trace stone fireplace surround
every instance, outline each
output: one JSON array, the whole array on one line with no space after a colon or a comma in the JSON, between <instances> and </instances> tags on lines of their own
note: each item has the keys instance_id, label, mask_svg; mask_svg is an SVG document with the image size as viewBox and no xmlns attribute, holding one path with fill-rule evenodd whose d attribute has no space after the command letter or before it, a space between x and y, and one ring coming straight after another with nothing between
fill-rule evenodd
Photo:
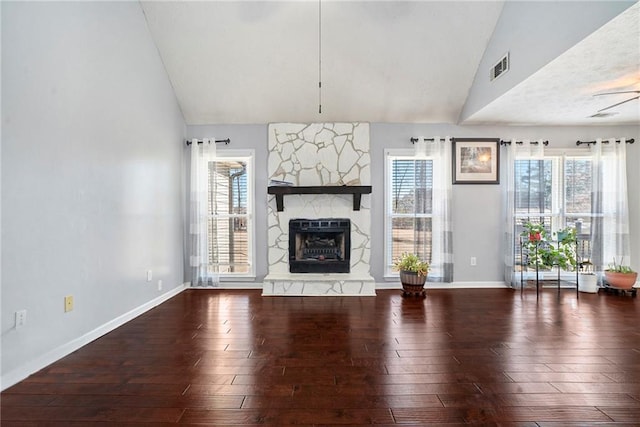
<instances>
[{"instance_id":1,"label":"stone fireplace surround","mask_svg":"<svg viewBox=\"0 0 640 427\"><path fill-rule=\"evenodd\" d=\"M274 194L268 197L268 275L264 278L263 295L310 296L375 296L375 282L370 273L370 195L362 196L360 211L353 210L353 195L335 194L299 194L287 196L283 211L278 213ZM369 125L365 123L315 123L309 124L278 123L269 125L268 145L268 178L290 182L296 186L319 186L370 185ZM289 273L289 220L300 218L349 218L351 223L350 273Z\"/></svg>"}]
</instances>

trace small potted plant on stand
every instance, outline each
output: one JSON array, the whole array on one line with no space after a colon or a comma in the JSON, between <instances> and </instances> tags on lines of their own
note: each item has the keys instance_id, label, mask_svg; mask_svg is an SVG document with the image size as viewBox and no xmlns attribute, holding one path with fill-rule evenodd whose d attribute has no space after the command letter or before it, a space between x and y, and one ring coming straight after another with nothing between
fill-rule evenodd
<instances>
[{"instance_id":1,"label":"small potted plant on stand","mask_svg":"<svg viewBox=\"0 0 640 427\"><path fill-rule=\"evenodd\" d=\"M535 242L545 240L547 236L547 232L543 224L527 222L523 224L525 231L521 234L527 238L529 242Z\"/></svg>"},{"instance_id":2,"label":"small potted plant on stand","mask_svg":"<svg viewBox=\"0 0 640 427\"><path fill-rule=\"evenodd\" d=\"M403 296L412 295L419 295L425 297L426 295L424 287L429 269L429 264L425 261L421 260L416 254L405 252L394 262L394 269L400 272L400 278L403 288Z\"/></svg>"},{"instance_id":3,"label":"small potted plant on stand","mask_svg":"<svg viewBox=\"0 0 640 427\"><path fill-rule=\"evenodd\" d=\"M618 290L631 291L635 296L635 291L634 286L637 280L638 273L633 270L630 266L619 264L617 264L615 258L613 264L610 264L608 269L605 270L604 274L605 282L611 287Z\"/></svg>"},{"instance_id":4,"label":"small potted plant on stand","mask_svg":"<svg viewBox=\"0 0 640 427\"><path fill-rule=\"evenodd\" d=\"M567 227L562 229L561 229L554 233L556 237L557 244L556 248L557 252L554 257L555 263L559 268L567 270L567 269L572 270L577 267L576 262L576 246L577 238L576 229L573 227Z\"/></svg>"}]
</instances>

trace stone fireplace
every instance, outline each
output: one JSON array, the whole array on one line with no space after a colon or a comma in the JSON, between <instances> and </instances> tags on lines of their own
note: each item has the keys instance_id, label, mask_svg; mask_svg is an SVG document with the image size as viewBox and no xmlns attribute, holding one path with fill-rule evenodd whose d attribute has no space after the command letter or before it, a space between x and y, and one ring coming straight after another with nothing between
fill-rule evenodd
<instances>
[{"instance_id":1,"label":"stone fireplace","mask_svg":"<svg viewBox=\"0 0 640 427\"><path fill-rule=\"evenodd\" d=\"M268 274L264 279L263 295L375 295L375 283L370 274L370 195L363 195L356 210L353 194L337 194L333 191L311 194L287 194L279 212L274 194L268 195ZM326 187L332 190L337 186L370 186L369 124L363 123L315 123L311 124L278 123L269 125L268 179L288 182L294 187ZM348 220L348 234L343 230Z\"/></svg>"}]
</instances>

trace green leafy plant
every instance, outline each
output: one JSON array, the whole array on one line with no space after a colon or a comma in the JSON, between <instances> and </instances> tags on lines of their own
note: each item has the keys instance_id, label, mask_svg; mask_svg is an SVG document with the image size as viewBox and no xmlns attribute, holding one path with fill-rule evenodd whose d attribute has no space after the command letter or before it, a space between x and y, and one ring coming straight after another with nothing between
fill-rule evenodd
<instances>
[{"instance_id":1,"label":"green leafy plant","mask_svg":"<svg viewBox=\"0 0 640 427\"><path fill-rule=\"evenodd\" d=\"M615 258L614 258L612 263L608 265L608 267L605 271L620 273L631 274L636 272L629 266L620 264L617 263Z\"/></svg>"},{"instance_id":2,"label":"green leafy plant","mask_svg":"<svg viewBox=\"0 0 640 427\"><path fill-rule=\"evenodd\" d=\"M523 243L524 248L528 255L528 264L531 266L536 266L540 269L550 269L555 266L561 269L570 270L576 268L576 254L575 250L576 236L576 229L573 227L567 227L559 230L553 234L557 240L553 241L543 224L527 222L523 224L525 229L521 235L526 238Z\"/></svg>"},{"instance_id":3,"label":"green leafy plant","mask_svg":"<svg viewBox=\"0 0 640 427\"><path fill-rule=\"evenodd\" d=\"M404 252L395 260L393 265L395 270L402 271L406 271L415 273L419 276L425 276L429 270L430 266L427 262L420 259L417 255L412 253Z\"/></svg>"}]
</instances>

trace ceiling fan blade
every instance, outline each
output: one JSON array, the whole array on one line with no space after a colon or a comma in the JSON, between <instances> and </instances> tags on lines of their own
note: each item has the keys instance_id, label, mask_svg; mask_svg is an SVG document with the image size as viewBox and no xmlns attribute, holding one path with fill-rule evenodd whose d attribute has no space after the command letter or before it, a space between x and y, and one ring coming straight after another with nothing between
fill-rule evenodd
<instances>
[{"instance_id":1,"label":"ceiling fan blade","mask_svg":"<svg viewBox=\"0 0 640 427\"><path fill-rule=\"evenodd\" d=\"M604 112L606 113L597 113L590 116L587 117L589 118L603 118L613 116L619 113L614 112L610 113L609 113Z\"/></svg>"},{"instance_id":2,"label":"ceiling fan blade","mask_svg":"<svg viewBox=\"0 0 640 427\"><path fill-rule=\"evenodd\" d=\"M640 95L639 95L632 98L630 98L626 100L612 105L602 109L598 110L598 113L615 107L620 105L631 101L636 99L640 98Z\"/></svg>"},{"instance_id":3,"label":"ceiling fan blade","mask_svg":"<svg viewBox=\"0 0 640 427\"><path fill-rule=\"evenodd\" d=\"M622 91L610 92L595 94L592 96L612 95L615 94L634 93L640 93L640 90L632 90L628 91Z\"/></svg>"}]
</instances>

